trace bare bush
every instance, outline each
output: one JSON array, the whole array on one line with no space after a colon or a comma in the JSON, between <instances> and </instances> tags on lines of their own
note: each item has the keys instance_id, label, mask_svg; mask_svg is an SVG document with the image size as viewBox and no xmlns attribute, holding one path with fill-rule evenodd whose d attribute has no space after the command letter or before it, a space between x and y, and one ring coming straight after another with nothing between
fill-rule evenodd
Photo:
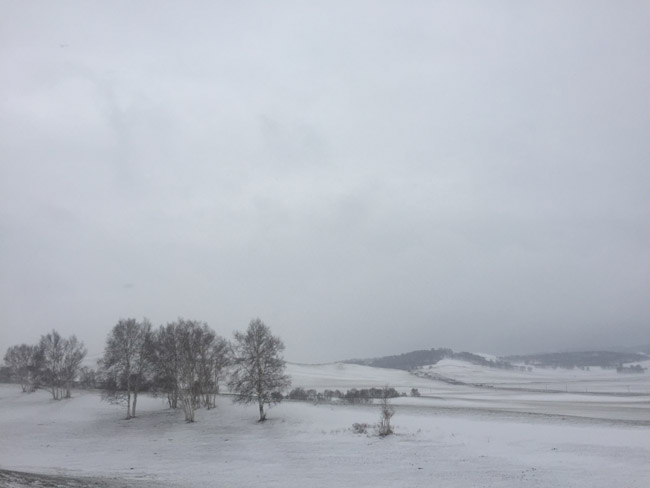
<instances>
[{"instance_id":1,"label":"bare bush","mask_svg":"<svg viewBox=\"0 0 650 488\"><path fill-rule=\"evenodd\" d=\"M352 429L353 433L358 434L367 434L369 429L371 429L373 426L369 424L365 423L355 423L352 425Z\"/></svg>"},{"instance_id":2,"label":"bare bush","mask_svg":"<svg viewBox=\"0 0 650 488\"><path fill-rule=\"evenodd\" d=\"M380 408L380 420L378 426L378 435L382 437L392 434L393 432L391 425L391 420L394 414L394 409L388 402L390 391L387 386L383 389L384 393L381 399Z\"/></svg>"}]
</instances>

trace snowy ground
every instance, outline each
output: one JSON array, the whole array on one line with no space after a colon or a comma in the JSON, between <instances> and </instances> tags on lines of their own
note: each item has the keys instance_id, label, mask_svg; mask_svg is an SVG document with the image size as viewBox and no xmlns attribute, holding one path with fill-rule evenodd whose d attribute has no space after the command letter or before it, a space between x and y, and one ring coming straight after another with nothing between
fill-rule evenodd
<instances>
[{"instance_id":1,"label":"snowy ground","mask_svg":"<svg viewBox=\"0 0 650 488\"><path fill-rule=\"evenodd\" d=\"M349 429L353 422L377 422L378 406L320 405L286 402L269 411L269 422L256 423L256 408L233 405L228 397L221 397L215 411L198 410L196 424L184 424L182 412L167 410L161 400L144 397L139 402L139 417L122 421L123 408L103 403L94 392L76 392L73 399L54 402L43 392L20 394L18 386L0 386L0 468L88 480L90 486L214 486L329 487L333 486L556 487L650 487L650 398L646 396L611 396L495 391L413 377L405 372L346 365L290 366L295 386L320 389L361 388L386 384L404 389L421 388L428 397L395 399L396 435L386 438L353 434ZM574 416L563 415L557 405L575 412ZM590 404L594 411L582 412Z\"/></svg>"},{"instance_id":2,"label":"snowy ground","mask_svg":"<svg viewBox=\"0 0 650 488\"><path fill-rule=\"evenodd\" d=\"M436 364L420 368L419 372L424 375L441 378L457 380L465 383L489 385L500 388L558 391L585 393L635 393L650 394L650 361L636 363L648 369L642 374L625 374L619 373L614 369L604 369L597 367L593 367L588 370L572 369L574 370L531 367L531 371L507 370L484 367L453 359L445 359Z\"/></svg>"},{"instance_id":3,"label":"snowy ground","mask_svg":"<svg viewBox=\"0 0 650 488\"><path fill-rule=\"evenodd\" d=\"M508 413L571 416L599 419L646 422L650 424L650 374L613 376L616 372L596 370L579 375L567 370L549 370L557 384L561 384L563 389L534 389L520 377L525 373L476 366L462 361L445 360L430 369L426 367L415 376L406 371L376 368L347 364L306 365L290 364L287 369L291 376L294 387L312 388L318 391L339 389L343 392L351 388L368 388L388 385L408 394L412 388L418 388L422 398L403 398L394 401L400 405L464 411L475 410ZM438 381L431 379L442 376L438 371L443 371L447 374L445 378L466 381L474 379L483 386L475 386L471 384L451 384L446 381ZM628 381L635 381L635 391L627 393ZM536 382L542 375L533 373L528 376L529 381ZM601 388L597 392L590 389L597 383Z\"/></svg>"}]
</instances>

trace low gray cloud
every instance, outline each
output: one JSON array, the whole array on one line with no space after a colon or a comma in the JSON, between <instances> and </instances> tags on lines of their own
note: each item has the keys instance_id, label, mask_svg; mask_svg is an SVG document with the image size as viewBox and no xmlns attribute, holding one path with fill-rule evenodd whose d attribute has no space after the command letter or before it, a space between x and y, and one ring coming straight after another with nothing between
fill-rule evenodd
<instances>
[{"instance_id":1,"label":"low gray cloud","mask_svg":"<svg viewBox=\"0 0 650 488\"><path fill-rule=\"evenodd\" d=\"M498 353L648 343L650 276L650 138L649 6L642 2L597 5L587 1L569 4L440 2L400 5L389 2L306 4L288 2L233 5L208 2L170 3L163 6L71 3L32 5L8 2L0 24L0 346L35 341L50 328L79 335L94 352L101 351L106 332L122 316L148 317L157 325L180 316L205 320L225 337L258 315L286 341L288 360L323 361L442 346Z\"/></svg>"}]
</instances>

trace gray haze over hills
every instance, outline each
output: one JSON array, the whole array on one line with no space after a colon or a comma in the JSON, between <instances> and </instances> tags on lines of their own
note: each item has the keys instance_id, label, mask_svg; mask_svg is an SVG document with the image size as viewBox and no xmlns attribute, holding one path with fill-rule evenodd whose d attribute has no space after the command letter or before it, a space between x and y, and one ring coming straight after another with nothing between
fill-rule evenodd
<instances>
[{"instance_id":1,"label":"gray haze over hills","mask_svg":"<svg viewBox=\"0 0 650 488\"><path fill-rule=\"evenodd\" d=\"M650 319L650 6L647 2L381 2L155 2L3 2L0 31L0 349L21 342L34 342L51 328L84 339L92 355L101 352L106 334L120 317L147 317L156 325L182 317L204 320L226 338L259 315L285 343L287 360L317 363L350 357L373 357L434 346L501 354L647 344Z\"/></svg>"}]
</instances>

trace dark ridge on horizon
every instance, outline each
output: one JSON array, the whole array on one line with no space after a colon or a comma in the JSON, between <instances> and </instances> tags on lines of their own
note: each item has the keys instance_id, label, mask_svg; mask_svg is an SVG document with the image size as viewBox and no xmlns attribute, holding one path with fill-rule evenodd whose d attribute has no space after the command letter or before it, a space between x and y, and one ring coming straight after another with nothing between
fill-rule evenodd
<instances>
[{"instance_id":1,"label":"dark ridge on horizon","mask_svg":"<svg viewBox=\"0 0 650 488\"><path fill-rule=\"evenodd\" d=\"M423 366L436 364L443 359L457 359L478 365L506 369L512 368L514 363L522 363L536 365L543 367L580 368L592 367L615 368L621 365L643 361L650 359L650 347L645 345L640 347L618 348L618 350L598 350L553 352L499 356L494 360L486 359L483 355L467 352L456 352L449 348L432 348L428 350L416 350L401 354L362 359L350 359L341 361L342 363L363 365L381 368L408 370Z\"/></svg>"},{"instance_id":2,"label":"dark ridge on horizon","mask_svg":"<svg viewBox=\"0 0 650 488\"><path fill-rule=\"evenodd\" d=\"M474 364L492 367L503 368L508 368L513 366L508 363L499 359L495 361L486 359L485 357L469 352L455 352L449 348L432 349L426 350L418 350L400 354L366 359L353 359L342 361L344 363L365 365L375 367L393 369L410 370L422 366L435 364L441 360L448 358L462 360Z\"/></svg>"}]
</instances>

